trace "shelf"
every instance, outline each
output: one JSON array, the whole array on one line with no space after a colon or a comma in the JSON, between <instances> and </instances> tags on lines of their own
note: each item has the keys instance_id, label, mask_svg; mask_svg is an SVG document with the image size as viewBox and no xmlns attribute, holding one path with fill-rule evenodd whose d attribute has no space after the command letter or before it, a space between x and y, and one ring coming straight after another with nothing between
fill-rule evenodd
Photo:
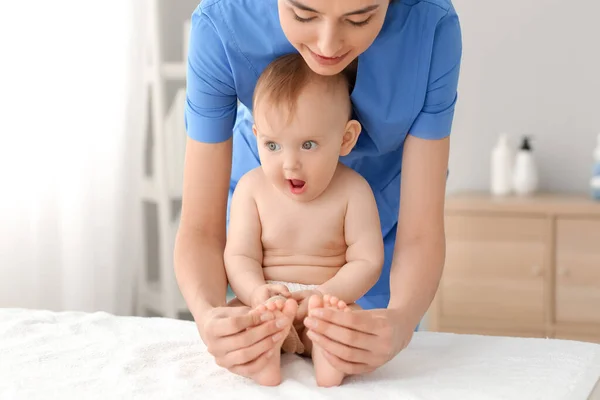
<instances>
[{"instance_id":1,"label":"shelf","mask_svg":"<svg viewBox=\"0 0 600 400\"><path fill-rule=\"evenodd\" d=\"M154 311L159 313L166 314L166 306L164 302L164 296L159 283L157 282L149 282L144 289L144 294L143 298L146 299L144 305ZM185 301L179 290L174 291L175 296L176 307L178 312L188 312L189 310Z\"/></svg>"},{"instance_id":2,"label":"shelf","mask_svg":"<svg viewBox=\"0 0 600 400\"><path fill-rule=\"evenodd\" d=\"M185 63L181 62L176 63L170 62L172 63L164 63L161 69L162 74L165 79L178 80L185 80L186 78L187 67Z\"/></svg>"},{"instance_id":3,"label":"shelf","mask_svg":"<svg viewBox=\"0 0 600 400\"><path fill-rule=\"evenodd\" d=\"M165 313L164 299L159 282L148 282L143 290L144 290L144 297L146 300L144 306L150 308L154 311L161 313ZM176 306L179 312L187 312L189 309L184 298L178 289L175 293L176 297L175 298ZM230 287L228 286L226 297L226 301L228 302L234 299L235 297Z\"/></svg>"},{"instance_id":4,"label":"shelf","mask_svg":"<svg viewBox=\"0 0 600 400\"><path fill-rule=\"evenodd\" d=\"M142 182L142 185L141 196L144 201L156 201L157 199L157 195L156 187L153 181L149 178L145 177Z\"/></svg>"},{"instance_id":5,"label":"shelf","mask_svg":"<svg viewBox=\"0 0 600 400\"><path fill-rule=\"evenodd\" d=\"M142 189L141 196L143 200L148 201L158 201L158 190L156 184L149 177L144 177L142 184ZM181 199L182 195L182 188L180 187L178 188L172 188L169 191L168 197L173 200L176 199Z\"/></svg>"}]
</instances>

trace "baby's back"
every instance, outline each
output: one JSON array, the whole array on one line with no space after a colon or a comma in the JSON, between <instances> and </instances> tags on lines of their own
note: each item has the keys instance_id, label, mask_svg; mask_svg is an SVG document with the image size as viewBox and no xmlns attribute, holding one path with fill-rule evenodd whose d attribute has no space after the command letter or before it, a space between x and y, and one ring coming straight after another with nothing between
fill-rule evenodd
<instances>
[{"instance_id":1,"label":"baby's back","mask_svg":"<svg viewBox=\"0 0 600 400\"><path fill-rule=\"evenodd\" d=\"M320 284L333 277L346 262L346 253L347 247L344 234L344 225L349 192L352 188L352 180L360 178L356 172L340 164L328 188L316 199L309 202L296 201L282 193L267 181L260 169L252 171L261 190L255 190L255 198L262 229L261 237L263 249L263 271L265 279L278 281L295 282L305 284Z\"/></svg>"}]
</instances>

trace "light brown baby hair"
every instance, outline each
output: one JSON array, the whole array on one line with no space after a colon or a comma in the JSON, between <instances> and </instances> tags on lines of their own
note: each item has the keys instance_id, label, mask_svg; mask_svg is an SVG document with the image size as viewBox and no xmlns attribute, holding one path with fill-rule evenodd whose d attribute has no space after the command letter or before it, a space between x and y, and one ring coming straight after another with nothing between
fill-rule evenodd
<instances>
[{"instance_id":1,"label":"light brown baby hair","mask_svg":"<svg viewBox=\"0 0 600 400\"><path fill-rule=\"evenodd\" d=\"M325 91L330 92L333 97L341 90L345 98L347 95L348 111L348 118L350 119L352 110L351 105L348 81L343 73L332 75L320 75L310 69L300 54L294 53L279 57L267 66L257 81L253 97L253 112L256 113L259 107L266 101L271 105L278 107L287 106L288 121L293 118L298 98L304 89L312 84L321 84ZM342 98L338 94L336 98Z\"/></svg>"}]
</instances>

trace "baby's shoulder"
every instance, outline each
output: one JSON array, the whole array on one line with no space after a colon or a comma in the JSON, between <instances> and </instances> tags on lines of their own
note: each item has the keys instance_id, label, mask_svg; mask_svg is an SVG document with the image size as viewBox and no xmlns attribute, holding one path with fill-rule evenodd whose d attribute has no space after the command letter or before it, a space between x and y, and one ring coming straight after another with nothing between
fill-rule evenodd
<instances>
[{"instance_id":1,"label":"baby's shoulder","mask_svg":"<svg viewBox=\"0 0 600 400\"><path fill-rule=\"evenodd\" d=\"M364 177L356 171L351 168L344 165L340 164L337 170L334 178L336 181L335 186L349 198L357 194L372 194L372 190L370 185Z\"/></svg>"},{"instance_id":2,"label":"baby's shoulder","mask_svg":"<svg viewBox=\"0 0 600 400\"><path fill-rule=\"evenodd\" d=\"M265 179L264 172L260 166L246 172L238 181L235 187L234 193L237 192L240 194L253 195L256 191L258 189L264 185Z\"/></svg>"}]
</instances>

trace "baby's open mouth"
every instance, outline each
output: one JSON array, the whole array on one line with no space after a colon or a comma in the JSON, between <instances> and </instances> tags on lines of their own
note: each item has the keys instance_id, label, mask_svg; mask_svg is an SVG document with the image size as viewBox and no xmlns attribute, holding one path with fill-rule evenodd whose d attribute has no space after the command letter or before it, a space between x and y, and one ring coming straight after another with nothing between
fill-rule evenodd
<instances>
[{"instance_id":1,"label":"baby's open mouth","mask_svg":"<svg viewBox=\"0 0 600 400\"><path fill-rule=\"evenodd\" d=\"M299 195L303 193L305 191L306 187L306 182L302 180L296 179L288 179L289 185L290 190L292 194Z\"/></svg>"},{"instance_id":2,"label":"baby's open mouth","mask_svg":"<svg viewBox=\"0 0 600 400\"><path fill-rule=\"evenodd\" d=\"M293 188L297 188L298 189L302 188L305 184L305 181L296 179L289 179L289 181Z\"/></svg>"}]
</instances>

